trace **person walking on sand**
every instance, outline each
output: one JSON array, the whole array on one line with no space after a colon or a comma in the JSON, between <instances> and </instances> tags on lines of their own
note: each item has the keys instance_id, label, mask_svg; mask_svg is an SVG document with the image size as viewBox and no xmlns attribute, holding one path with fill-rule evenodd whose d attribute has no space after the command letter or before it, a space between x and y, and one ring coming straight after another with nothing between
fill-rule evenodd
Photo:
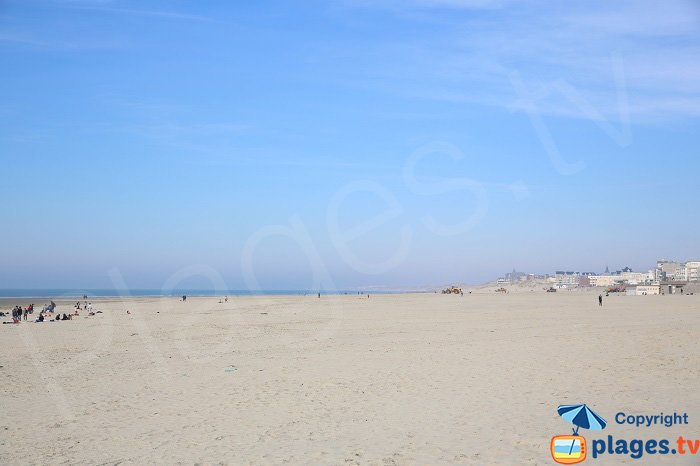
<instances>
[{"instance_id":1,"label":"person walking on sand","mask_svg":"<svg viewBox=\"0 0 700 466\"><path fill-rule=\"evenodd\" d=\"M598 298L599 304L599 306L602 306L603 300L602 294L600 294Z\"/></svg>"}]
</instances>

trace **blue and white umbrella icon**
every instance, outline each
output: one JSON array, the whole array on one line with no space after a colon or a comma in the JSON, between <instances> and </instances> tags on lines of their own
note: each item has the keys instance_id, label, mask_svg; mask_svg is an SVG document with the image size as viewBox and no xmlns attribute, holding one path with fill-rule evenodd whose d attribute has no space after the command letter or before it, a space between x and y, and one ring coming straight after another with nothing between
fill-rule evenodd
<instances>
[{"instance_id":1,"label":"blue and white umbrella icon","mask_svg":"<svg viewBox=\"0 0 700 466\"><path fill-rule=\"evenodd\" d=\"M557 411L560 416L567 421L575 425L577 427L573 431L573 435L577 436L579 428L595 430L601 430L605 428L607 423L604 419L594 412L584 404L580 404L578 405L562 405L558 407ZM575 443L575 439L571 444L570 454L573 449Z\"/></svg>"},{"instance_id":2,"label":"blue and white umbrella icon","mask_svg":"<svg viewBox=\"0 0 700 466\"><path fill-rule=\"evenodd\" d=\"M584 404L580 404L578 405L562 405L558 407L557 411L560 416L567 421L575 425L574 435L578 435L579 428L595 430L601 430L606 427L607 423L604 419L594 412Z\"/></svg>"}]
</instances>

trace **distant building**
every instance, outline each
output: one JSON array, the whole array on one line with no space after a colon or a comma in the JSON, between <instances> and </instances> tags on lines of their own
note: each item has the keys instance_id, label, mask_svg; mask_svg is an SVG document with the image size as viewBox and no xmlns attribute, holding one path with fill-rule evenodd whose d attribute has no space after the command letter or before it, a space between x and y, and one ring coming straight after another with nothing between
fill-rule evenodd
<instances>
[{"instance_id":1,"label":"distant building","mask_svg":"<svg viewBox=\"0 0 700 466\"><path fill-rule=\"evenodd\" d=\"M683 263L682 265L676 268L675 271L671 277L667 276L667 279L669 279L673 281L684 281L682 282L688 281L688 278L687 269Z\"/></svg>"},{"instance_id":2,"label":"distant building","mask_svg":"<svg viewBox=\"0 0 700 466\"><path fill-rule=\"evenodd\" d=\"M694 261L680 262L665 260L657 261L656 267L653 271L655 280L661 282L700 282L700 261Z\"/></svg>"},{"instance_id":3,"label":"distant building","mask_svg":"<svg viewBox=\"0 0 700 466\"><path fill-rule=\"evenodd\" d=\"M515 268L513 268L513 271L505 274L505 279L507 282L514 283L525 280L527 276L528 275L522 272L516 272Z\"/></svg>"},{"instance_id":4,"label":"distant building","mask_svg":"<svg viewBox=\"0 0 700 466\"><path fill-rule=\"evenodd\" d=\"M689 261L684 263L680 263L676 269L672 277L667 276L667 280L671 280L681 282L696 282L700 281L699 278L700 261Z\"/></svg>"},{"instance_id":5,"label":"distant building","mask_svg":"<svg viewBox=\"0 0 700 466\"><path fill-rule=\"evenodd\" d=\"M626 295L660 295L660 285L639 285L637 286L630 287L626 289Z\"/></svg>"},{"instance_id":6,"label":"distant building","mask_svg":"<svg viewBox=\"0 0 700 466\"><path fill-rule=\"evenodd\" d=\"M686 284L691 282L700 283L700 261L693 261L681 262L662 259L656 262L656 266L646 272L635 272L628 266L611 273L609 266L605 266L605 274L596 274L592 272L584 272L561 270L557 271L552 275L547 274L541 275L519 272L514 269L497 280L499 285L538 280L545 280L553 287L559 289L581 287L610 287L620 285L636 288L629 293L636 292L639 287L640 293L649 294L659 294L653 292L654 286L660 286L661 293L671 293L682 288ZM648 289L642 288L645 286L653 287ZM670 284L674 288L667 288Z\"/></svg>"},{"instance_id":7,"label":"distant building","mask_svg":"<svg viewBox=\"0 0 700 466\"><path fill-rule=\"evenodd\" d=\"M598 287L610 287L622 282L622 278L617 275L604 274L606 275L599 275L589 276L588 278L591 286Z\"/></svg>"},{"instance_id":8,"label":"distant building","mask_svg":"<svg viewBox=\"0 0 700 466\"><path fill-rule=\"evenodd\" d=\"M655 272L655 279L659 281L673 280L675 279L677 270L681 268L684 268L684 264L675 261L663 260L659 260L656 265Z\"/></svg>"},{"instance_id":9,"label":"distant building","mask_svg":"<svg viewBox=\"0 0 700 466\"><path fill-rule=\"evenodd\" d=\"M660 284L661 294L670 294L683 293L683 288L684 290L685 283L675 283L673 284L668 282Z\"/></svg>"},{"instance_id":10,"label":"distant building","mask_svg":"<svg viewBox=\"0 0 700 466\"><path fill-rule=\"evenodd\" d=\"M690 282L700 282L700 261L689 261L685 263L687 279Z\"/></svg>"},{"instance_id":11,"label":"distant building","mask_svg":"<svg viewBox=\"0 0 700 466\"><path fill-rule=\"evenodd\" d=\"M622 281L628 283L632 285L644 284L649 281L649 277L648 273L636 272L632 272L630 268L630 271L622 271L619 276Z\"/></svg>"},{"instance_id":12,"label":"distant building","mask_svg":"<svg viewBox=\"0 0 700 466\"><path fill-rule=\"evenodd\" d=\"M567 288L575 288L580 285L580 281L581 275L579 272L569 271L556 271L555 274L553 287L558 289Z\"/></svg>"}]
</instances>

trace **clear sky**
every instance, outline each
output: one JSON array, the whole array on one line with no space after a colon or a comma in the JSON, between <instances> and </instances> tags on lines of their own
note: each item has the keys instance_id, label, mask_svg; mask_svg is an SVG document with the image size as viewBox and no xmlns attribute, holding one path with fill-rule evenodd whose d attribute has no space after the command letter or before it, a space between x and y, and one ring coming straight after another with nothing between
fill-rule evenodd
<instances>
[{"instance_id":1,"label":"clear sky","mask_svg":"<svg viewBox=\"0 0 700 466\"><path fill-rule=\"evenodd\" d=\"M197 1L101 0L0 0L0 163L3 185L0 212L0 288L110 287L122 279L129 288L178 286L278 289L400 287L484 282L512 269L543 273L561 269L588 271L620 268L647 269L657 258L700 259L700 3L693 1L572 2L461 0Z\"/></svg>"}]
</instances>

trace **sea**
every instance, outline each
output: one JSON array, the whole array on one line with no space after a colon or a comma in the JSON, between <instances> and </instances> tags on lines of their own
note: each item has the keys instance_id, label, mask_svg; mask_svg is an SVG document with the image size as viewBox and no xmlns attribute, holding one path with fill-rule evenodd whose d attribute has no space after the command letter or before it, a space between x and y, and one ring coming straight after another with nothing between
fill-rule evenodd
<instances>
[{"instance_id":1,"label":"sea","mask_svg":"<svg viewBox=\"0 0 700 466\"><path fill-rule=\"evenodd\" d=\"M185 295L195 297L234 296L262 296L318 294L319 290L211 290L189 289L169 290L165 291L161 289L131 289L125 290L107 289L0 289L0 298L80 298L84 296L93 297L124 297L128 296L137 297L172 297ZM320 294L328 295L391 294L402 293L402 291L350 290L320 290Z\"/></svg>"}]
</instances>

